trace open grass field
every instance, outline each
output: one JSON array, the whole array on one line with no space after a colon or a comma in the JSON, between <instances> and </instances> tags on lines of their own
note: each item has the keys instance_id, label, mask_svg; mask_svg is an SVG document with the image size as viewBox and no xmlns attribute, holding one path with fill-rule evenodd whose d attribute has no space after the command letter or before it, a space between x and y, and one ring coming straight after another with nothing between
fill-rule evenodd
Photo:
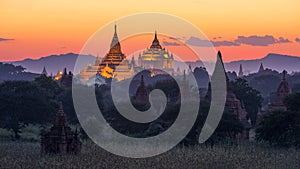
<instances>
[{"instance_id":1,"label":"open grass field","mask_svg":"<svg viewBox=\"0 0 300 169\"><path fill-rule=\"evenodd\" d=\"M254 168L269 169L286 169L300 169L300 150L290 149L283 149L271 148L265 145L260 145L252 143L239 145L238 146L218 145L212 148L203 146L187 147L177 147L161 155L144 159L133 159L116 156L100 148L94 144L85 142L83 145L82 153L78 155L41 155L39 144L38 142L7 142L2 141L0 144L0 169L7 168L16 169L20 168L24 169L31 168L64 168L68 169L79 168L96 168L94 169L107 168L112 169L117 168L124 169L135 168L148 169L159 168L173 169L204 168L230 169L241 168L250 169Z\"/></svg>"}]
</instances>

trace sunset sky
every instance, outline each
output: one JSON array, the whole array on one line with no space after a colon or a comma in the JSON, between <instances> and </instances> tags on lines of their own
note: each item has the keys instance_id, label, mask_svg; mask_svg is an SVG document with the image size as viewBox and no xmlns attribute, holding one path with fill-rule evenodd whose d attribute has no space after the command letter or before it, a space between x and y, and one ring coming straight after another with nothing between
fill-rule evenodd
<instances>
[{"instance_id":1,"label":"sunset sky","mask_svg":"<svg viewBox=\"0 0 300 169\"><path fill-rule=\"evenodd\" d=\"M299 20L300 12L300 0L294 0L187 0L183 1L165 0L153 0L149 1L133 0L113 0L109 1L93 0L25 0L0 0L0 61L8 61L21 60L27 58L32 58L36 59L46 55L66 53L70 52L79 53L86 42L98 29L110 23L118 22L118 18L137 13L146 12L160 12L177 16L184 19L194 25L204 33L212 42L215 46L217 50L221 50L225 61L262 58L269 53L276 53L300 56L300 24ZM172 49L176 48L180 50L180 45L177 46L161 37L160 40L163 46ZM186 37L185 42L198 41L192 37ZM129 49L123 48L124 53L130 52ZM119 27L118 32L127 31ZM156 26L159 32L159 25ZM186 58L186 60L191 60L191 58ZM144 43L147 45L152 42Z\"/></svg>"}]
</instances>

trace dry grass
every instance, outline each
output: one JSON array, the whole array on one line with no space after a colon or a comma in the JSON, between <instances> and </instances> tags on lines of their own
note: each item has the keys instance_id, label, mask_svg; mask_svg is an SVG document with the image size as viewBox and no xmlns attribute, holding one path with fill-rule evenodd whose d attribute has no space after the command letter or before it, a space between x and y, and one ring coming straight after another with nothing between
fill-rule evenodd
<instances>
[{"instance_id":1,"label":"dry grass","mask_svg":"<svg viewBox=\"0 0 300 169\"><path fill-rule=\"evenodd\" d=\"M107 152L92 143L84 143L82 153L79 155L41 155L39 152L39 143L19 142L2 142L0 145L0 168L11 168L15 169L20 168L75 168L111 168L109 169L120 168L124 169L129 168L140 168L144 169L163 168L173 169L188 168L216 168L220 169L249 168L277 169L287 168L296 169L300 168L300 151L293 149L275 149L255 144L251 144L235 146L217 146L213 148L203 146L189 147L177 147L168 152L158 156L144 159L131 159L117 156Z\"/></svg>"}]
</instances>

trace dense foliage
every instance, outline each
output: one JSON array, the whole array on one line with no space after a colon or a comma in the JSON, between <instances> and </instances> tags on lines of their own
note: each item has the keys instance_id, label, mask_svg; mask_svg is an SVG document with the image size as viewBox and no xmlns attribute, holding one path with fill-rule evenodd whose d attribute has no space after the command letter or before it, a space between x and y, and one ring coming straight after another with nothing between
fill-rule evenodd
<instances>
[{"instance_id":1,"label":"dense foliage","mask_svg":"<svg viewBox=\"0 0 300 169\"><path fill-rule=\"evenodd\" d=\"M248 82L245 79L239 78L232 82L232 89L237 98L244 104L247 114L248 112L248 117L251 119L252 123L253 126L256 122L257 113L260 108L262 105L261 104L263 100L262 96L261 96L259 91L249 86Z\"/></svg>"},{"instance_id":2,"label":"dense foliage","mask_svg":"<svg viewBox=\"0 0 300 169\"><path fill-rule=\"evenodd\" d=\"M280 146L293 146L300 147L300 132L299 134L300 128L299 126L300 122L300 113L298 112L286 111L273 111L275 112L271 112L264 116L259 126L256 130L257 136L256 134L257 140L261 140L266 141L273 145Z\"/></svg>"},{"instance_id":3,"label":"dense foliage","mask_svg":"<svg viewBox=\"0 0 300 169\"><path fill-rule=\"evenodd\" d=\"M58 107L58 101L55 96L63 90L49 77L44 76L40 76L33 81L6 81L0 84L0 127L13 131L15 139L19 139L20 135L20 129L26 125L30 123L35 124L39 124L43 125L48 123L52 121Z\"/></svg>"},{"instance_id":4,"label":"dense foliage","mask_svg":"<svg viewBox=\"0 0 300 169\"><path fill-rule=\"evenodd\" d=\"M291 146L300 147L300 106L299 102L300 98L300 93L290 95L285 101L288 109L287 111L277 111L266 113L262 118L258 128L256 130L257 136L257 140L263 140L268 142L273 145L282 146L287 146L287 147Z\"/></svg>"},{"instance_id":5,"label":"dense foliage","mask_svg":"<svg viewBox=\"0 0 300 169\"><path fill-rule=\"evenodd\" d=\"M296 92L298 93L295 93L287 97L284 102L285 102L285 106L286 105L288 110L292 111L296 111L299 112L300 110L300 92Z\"/></svg>"},{"instance_id":6,"label":"dense foliage","mask_svg":"<svg viewBox=\"0 0 300 169\"><path fill-rule=\"evenodd\" d=\"M5 63L1 63L0 61L0 83L4 81L11 80L32 80L36 77L40 75L28 72L25 72L25 68L24 68L21 66L16 66L12 64Z\"/></svg>"}]
</instances>

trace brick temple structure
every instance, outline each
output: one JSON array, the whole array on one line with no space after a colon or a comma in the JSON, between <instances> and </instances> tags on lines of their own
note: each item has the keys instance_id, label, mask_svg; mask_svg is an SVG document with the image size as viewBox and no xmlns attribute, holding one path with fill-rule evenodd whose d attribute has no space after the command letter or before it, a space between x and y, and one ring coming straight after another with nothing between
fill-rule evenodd
<instances>
[{"instance_id":1,"label":"brick temple structure","mask_svg":"<svg viewBox=\"0 0 300 169\"><path fill-rule=\"evenodd\" d=\"M277 89L276 96L275 100L271 103L268 104L268 111L286 111L287 109L286 105L284 103L284 99L292 93L291 89L286 79L287 72L285 69L282 74L283 74L283 76L282 80L279 85Z\"/></svg>"},{"instance_id":2,"label":"brick temple structure","mask_svg":"<svg viewBox=\"0 0 300 169\"><path fill-rule=\"evenodd\" d=\"M244 105L236 96L233 91L233 87L227 75L222 58L221 52L219 51L217 56L220 60L221 61L224 72L225 73L227 90L226 95L226 100L224 109L224 113L228 113L232 114L237 117L237 118L243 126L243 131L237 135L236 134L236 139L242 141L249 140L250 128L251 130L252 126L251 123L247 120L246 115L247 117L247 113L245 109ZM210 103L211 100L211 85L209 82L209 85L206 98Z\"/></svg>"},{"instance_id":3,"label":"brick temple structure","mask_svg":"<svg viewBox=\"0 0 300 169\"><path fill-rule=\"evenodd\" d=\"M80 153L82 144L79 139L79 136L77 130L74 133L68 125L66 115L63 110L62 103L60 103L60 107L58 113L57 113L52 126L49 131L43 131L41 134L41 153L52 153L56 154L61 153L61 154L70 153L74 153L75 154Z\"/></svg>"},{"instance_id":4,"label":"brick temple structure","mask_svg":"<svg viewBox=\"0 0 300 169\"><path fill-rule=\"evenodd\" d=\"M142 74L141 79L141 81L139 87L138 87L135 95L135 99L140 102L147 103L149 101L148 96L148 91L146 87L144 82L144 78Z\"/></svg>"}]
</instances>

